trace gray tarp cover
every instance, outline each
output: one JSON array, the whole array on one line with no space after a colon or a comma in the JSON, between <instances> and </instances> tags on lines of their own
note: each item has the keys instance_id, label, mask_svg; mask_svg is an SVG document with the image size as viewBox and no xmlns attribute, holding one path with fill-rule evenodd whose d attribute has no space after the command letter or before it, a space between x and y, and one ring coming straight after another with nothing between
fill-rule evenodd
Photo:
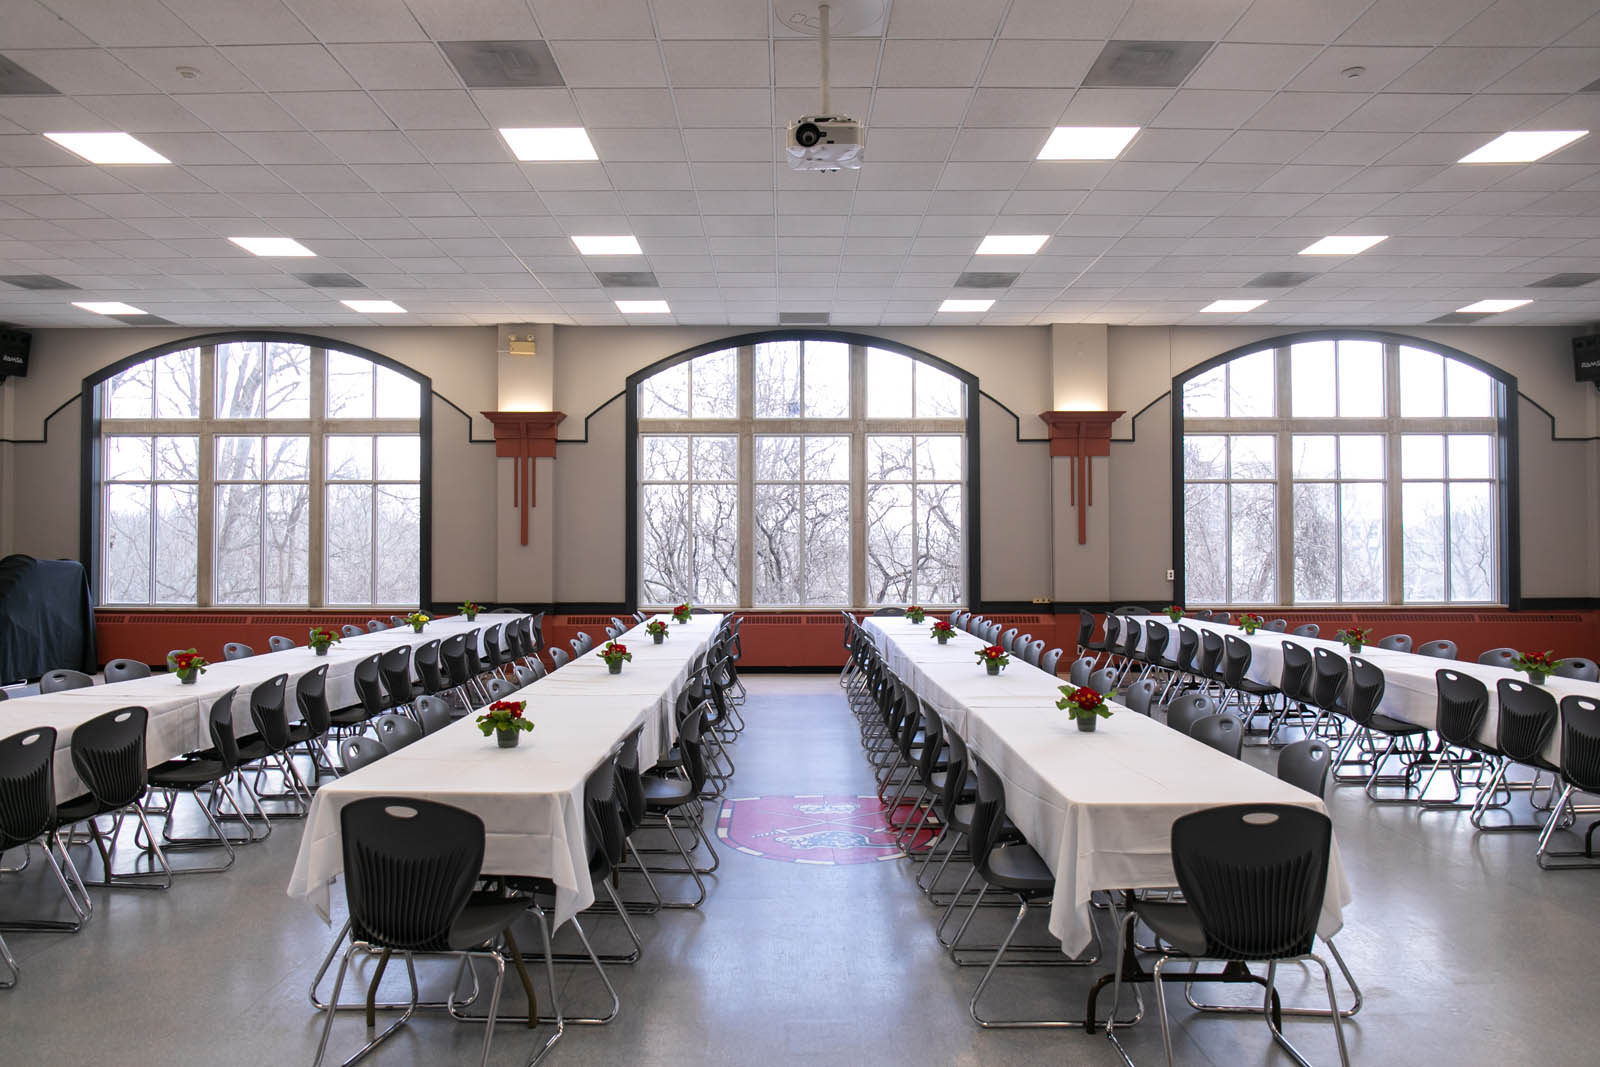
<instances>
[{"instance_id":1,"label":"gray tarp cover","mask_svg":"<svg viewBox=\"0 0 1600 1067\"><path fill-rule=\"evenodd\" d=\"M92 602L85 568L76 561L43 561L21 554L0 558L0 681L33 680L52 669L70 668L92 673L97 668Z\"/></svg>"}]
</instances>

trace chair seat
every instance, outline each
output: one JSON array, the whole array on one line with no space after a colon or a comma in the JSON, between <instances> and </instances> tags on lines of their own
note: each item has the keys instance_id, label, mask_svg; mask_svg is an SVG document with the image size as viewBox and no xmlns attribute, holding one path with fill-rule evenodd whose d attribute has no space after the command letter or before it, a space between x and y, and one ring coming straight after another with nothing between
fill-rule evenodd
<instances>
[{"instance_id":1,"label":"chair seat","mask_svg":"<svg viewBox=\"0 0 1600 1067\"><path fill-rule=\"evenodd\" d=\"M961 800L954 808L954 817L947 822L950 828L963 834L970 833L971 818L975 808L976 793L974 792L964 793ZM1023 837L1009 817L1005 816L1002 822L999 839L1003 843L1022 841Z\"/></svg>"},{"instance_id":2,"label":"chair seat","mask_svg":"<svg viewBox=\"0 0 1600 1067\"><path fill-rule=\"evenodd\" d=\"M291 745L300 744L319 739L320 735L316 734L308 723L302 721L291 725L289 731L289 737Z\"/></svg>"},{"instance_id":3,"label":"chair seat","mask_svg":"<svg viewBox=\"0 0 1600 1067\"><path fill-rule=\"evenodd\" d=\"M470 902L452 925L448 937L450 950L460 951L473 948L493 939L518 919L526 909L526 904L520 901L499 899L491 901Z\"/></svg>"},{"instance_id":4,"label":"chair seat","mask_svg":"<svg viewBox=\"0 0 1600 1067\"><path fill-rule=\"evenodd\" d=\"M1410 736L1428 732L1425 727L1420 726L1389 717L1380 713L1374 713L1369 724L1370 728L1391 736Z\"/></svg>"},{"instance_id":5,"label":"chair seat","mask_svg":"<svg viewBox=\"0 0 1600 1067\"><path fill-rule=\"evenodd\" d=\"M1258 696L1265 696L1277 694L1279 690L1276 686L1265 683L1261 683L1245 678L1240 681L1237 687L1239 691Z\"/></svg>"},{"instance_id":6,"label":"chair seat","mask_svg":"<svg viewBox=\"0 0 1600 1067\"><path fill-rule=\"evenodd\" d=\"M192 789L211 784L228 774L225 766L220 760L199 758L171 760L150 769L148 773L148 784L155 788Z\"/></svg>"},{"instance_id":7,"label":"chair seat","mask_svg":"<svg viewBox=\"0 0 1600 1067\"><path fill-rule=\"evenodd\" d=\"M342 727L357 726L367 722L370 717L362 705L358 705L348 708L340 709L331 713L330 720L333 725Z\"/></svg>"},{"instance_id":8,"label":"chair seat","mask_svg":"<svg viewBox=\"0 0 1600 1067\"><path fill-rule=\"evenodd\" d=\"M104 807L92 794L84 794L57 805L57 824L63 826L82 821L117 809Z\"/></svg>"},{"instance_id":9,"label":"chair seat","mask_svg":"<svg viewBox=\"0 0 1600 1067\"><path fill-rule=\"evenodd\" d=\"M1205 952L1206 940L1201 924L1192 909L1185 903L1138 900L1134 903L1133 910L1154 932L1158 937L1186 955L1197 956Z\"/></svg>"},{"instance_id":10,"label":"chair seat","mask_svg":"<svg viewBox=\"0 0 1600 1067\"><path fill-rule=\"evenodd\" d=\"M1033 848L1023 842L994 848L988 856L989 870L984 879L992 885L1026 895L1041 895L1054 893L1054 877L1043 860Z\"/></svg>"},{"instance_id":11,"label":"chair seat","mask_svg":"<svg viewBox=\"0 0 1600 1067\"><path fill-rule=\"evenodd\" d=\"M692 799L695 795L692 783L685 779L645 777L643 781L643 789L647 808L653 812L670 811Z\"/></svg>"},{"instance_id":12,"label":"chair seat","mask_svg":"<svg viewBox=\"0 0 1600 1067\"><path fill-rule=\"evenodd\" d=\"M273 754L266 740L258 734L242 738L237 742L238 750L238 760L241 765L262 760ZM216 754L215 750L208 750L200 754L201 758L215 758Z\"/></svg>"}]
</instances>

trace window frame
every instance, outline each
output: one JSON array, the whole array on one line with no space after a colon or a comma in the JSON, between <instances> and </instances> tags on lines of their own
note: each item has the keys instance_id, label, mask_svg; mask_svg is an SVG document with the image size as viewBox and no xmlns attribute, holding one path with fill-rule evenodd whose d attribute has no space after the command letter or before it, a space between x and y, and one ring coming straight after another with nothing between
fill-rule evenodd
<instances>
[{"instance_id":1,"label":"window frame","mask_svg":"<svg viewBox=\"0 0 1600 1067\"><path fill-rule=\"evenodd\" d=\"M104 483L102 448L105 418L96 397L99 385L140 364L177 352L240 342L263 342L302 345L313 350L312 363L325 362L329 350L357 357L399 374L418 385L421 400L415 420L330 418L326 416L323 391L313 386L308 419L227 419L202 415L198 419L146 420L148 424L187 428L152 430L155 435L199 436L201 458L198 523L205 528L215 523L214 483L204 476L210 465L203 458L218 436L312 436L310 491L326 495L327 480L321 475L325 461L319 442L340 433L372 435L400 432L420 438L420 487L418 603L425 606L432 602L432 378L379 352L335 338L292 332L253 330L198 335L166 342L127 356L83 378L80 393L80 557L88 570L94 602L100 603L104 564L101 540L101 507ZM308 530L308 601L304 604L215 604L209 583L215 561L200 553L195 604L117 604L108 607L126 611L213 612L323 610L353 611L417 605L327 605L323 574L325 555L322 530ZM206 376L211 361L202 359L202 411L215 386ZM384 429L402 422L408 424L401 430ZM324 379L313 371L313 383ZM212 542L202 534L202 546Z\"/></svg>"},{"instance_id":2,"label":"window frame","mask_svg":"<svg viewBox=\"0 0 1600 1067\"><path fill-rule=\"evenodd\" d=\"M852 575L864 562L865 446L867 434L912 435L943 432L961 435L965 461L963 515L965 603L981 605L981 542L978 521L980 494L980 392L977 376L924 351L880 337L843 331L786 329L752 332L709 341L656 361L629 374L625 386L625 525L626 531L625 608L636 611L640 603L640 440L639 385L654 375L703 355L730 349L743 353L758 344L783 341L834 341L861 348L876 348L908 357L958 379L964 387L964 414L946 419L867 418L865 403L865 374L852 371L851 414L844 418L756 418L753 413L753 377L740 373L741 410L749 409L752 434L745 440L745 419L649 420L649 433L690 435L732 433L740 436L741 524L748 514L749 490L757 483L753 466L753 435L852 436L851 503L863 519L852 523ZM832 611L845 607L754 605L753 576L740 589L740 600L751 604L734 610L771 612ZM950 423L948 430L924 428L934 421ZM741 556L753 555L753 546L740 544ZM874 606L850 605L850 610L872 610ZM750 572L741 562L741 577Z\"/></svg>"},{"instance_id":3,"label":"window frame","mask_svg":"<svg viewBox=\"0 0 1600 1067\"><path fill-rule=\"evenodd\" d=\"M1275 603L1250 607L1361 610L1460 608L1502 606L1515 611L1521 604L1517 402L1519 395L1516 376L1473 355L1430 339L1385 331L1321 330L1267 337L1236 347L1184 370L1173 378L1169 402L1171 422L1171 534L1174 602L1186 601L1184 434L1277 435L1280 441L1275 483L1278 487L1278 594ZM1391 564L1402 553L1400 441L1405 434L1487 433L1495 439L1496 538L1498 542L1499 599L1492 602L1406 602L1403 598L1403 572ZM1293 554L1284 552L1286 529L1292 529L1292 508L1281 504L1294 495L1290 443L1295 435L1346 435L1379 434L1385 438L1386 595L1383 602L1293 602ZM1183 406L1183 388L1192 380L1240 357L1267 349L1279 350L1277 398L1287 397L1288 352L1293 345L1322 341L1371 341L1384 345L1385 416L1299 418L1280 410L1272 417L1185 418ZM1397 351L1401 347L1415 348L1460 362L1489 376L1496 386L1492 412L1488 417L1400 417Z\"/></svg>"}]
</instances>

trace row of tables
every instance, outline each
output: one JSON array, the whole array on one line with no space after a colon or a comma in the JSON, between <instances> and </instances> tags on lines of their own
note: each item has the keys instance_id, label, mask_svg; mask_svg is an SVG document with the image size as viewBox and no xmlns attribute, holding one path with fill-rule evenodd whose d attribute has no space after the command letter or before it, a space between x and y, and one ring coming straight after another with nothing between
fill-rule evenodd
<instances>
[{"instance_id":1,"label":"row of tables","mask_svg":"<svg viewBox=\"0 0 1600 1067\"><path fill-rule=\"evenodd\" d=\"M1113 702L1113 715L1087 734L1055 706L1063 680L1014 658L998 676L988 676L974 655L985 643L961 631L943 646L929 638L929 627L895 617L872 617L864 623L890 668L997 772L1006 786L1006 812L1051 869L1056 882L1049 927L1069 955L1079 956L1095 937L1089 898L1094 890L1161 888L1176 884L1169 846L1173 821L1185 814L1222 805L1252 803L1296 805L1327 813L1321 799ZM1337 933L1352 892L1334 840L1318 932L1326 938Z\"/></svg>"}]
</instances>

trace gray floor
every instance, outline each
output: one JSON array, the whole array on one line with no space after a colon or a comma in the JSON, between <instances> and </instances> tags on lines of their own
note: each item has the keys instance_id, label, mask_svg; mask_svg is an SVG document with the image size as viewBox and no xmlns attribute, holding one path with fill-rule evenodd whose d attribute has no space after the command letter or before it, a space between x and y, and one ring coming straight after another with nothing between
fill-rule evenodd
<instances>
[{"instance_id":1,"label":"gray floor","mask_svg":"<svg viewBox=\"0 0 1600 1067\"><path fill-rule=\"evenodd\" d=\"M981 972L953 967L933 942L933 910L915 890L903 861L826 868L775 862L727 850L705 908L636 920L647 943L644 963L610 969L625 1004L621 1016L606 1028L569 1027L549 1064L1005 1064L1122 1062L1104 1038L1071 1031L981 1032L967 1017L967 999ZM1346 1027L1354 1063L1595 1063L1588 1013L1599 989L1592 962L1600 921L1593 903L1600 872L1544 873L1533 864L1531 835L1474 835L1463 814L1371 807L1356 789L1339 789L1330 800L1356 899L1338 942L1365 989L1367 1007ZM0 994L0 1035L7 1062L212 1064L311 1062L323 1018L306 1002L307 983L334 932L283 892L298 843L300 824L281 822L268 842L245 849L231 872L187 878L165 894L96 890L97 913L81 934L6 934L25 971L19 987ZM734 795L866 792L871 780L835 679L818 675L752 675ZM1288 1063L1259 1019L1198 1017L1172 991L1181 1063L1231 1065ZM1013 969L998 976L989 1010L1077 1014L1095 969ZM482 1029L420 1016L371 1061L384 1064L475 1063ZM1288 1030L1315 1063L1337 1062L1329 1024L1291 1021ZM37 907L40 864L23 876L0 876L5 910ZM593 973L567 966L560 977L569 1011L599 1005ZM534 1043L525 1028L498 1027L492 1063L521 1064ZM1162 1062L1152 1003L1149 1019L1123 1035L1136 1063ZM359 1045L364 1031L358 1015L340 1015L329 1054L334 1063ZM603 950L621 947L616 917L595 915L585 923ZM1007 913L993 911L979 936L990 940ZM437 990L449 979L435 964L423 980ZM505 1004L523 1005L514 983Z\"/></svg>"}]
</instances>

